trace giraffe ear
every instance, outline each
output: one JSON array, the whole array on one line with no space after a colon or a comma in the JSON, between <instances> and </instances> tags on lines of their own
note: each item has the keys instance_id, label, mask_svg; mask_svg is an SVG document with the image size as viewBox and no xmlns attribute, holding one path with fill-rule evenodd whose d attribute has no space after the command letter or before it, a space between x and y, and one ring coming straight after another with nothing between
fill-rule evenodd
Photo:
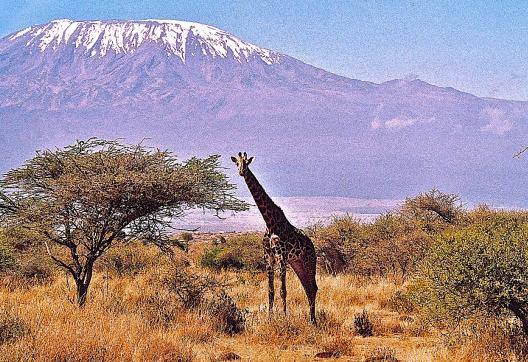
<instances>
[{"instance_id":1,"label":"giraffe ear","mask_svg":"<svg viewBox=\"0 0 528 362\"><path fill-rule=\"evenodd\" d=\"M237 163L237 159L233 156L231 156L231 160L235 163Z\"/></svg>"},{"instance_id":2,"label":"giraffe ear","mask_svg":"<svg viewBox=\"0 0 528 362\"><path fill-rule=\"evenodd\" d=\"M253 155L252 157L249 158L247 162L247 165L249 165L254 159Z\"/></svg>"}]
</instances>

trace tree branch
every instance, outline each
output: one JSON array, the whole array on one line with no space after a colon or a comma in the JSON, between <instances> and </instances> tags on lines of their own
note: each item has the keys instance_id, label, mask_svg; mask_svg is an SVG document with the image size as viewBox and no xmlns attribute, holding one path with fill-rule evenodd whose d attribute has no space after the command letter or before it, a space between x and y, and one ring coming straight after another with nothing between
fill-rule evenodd
<instances>
[{"instance_id":1,"label":"tree branch","mask_svg":"<svg viewBox=\"0 0 528 362\"><path fill-rule=\"evenodd\" d=\"M520 157L524 152L528 151L528 146L526 147L525 147L519 151L514 154L513 157L516 158L520 158Z\"/></svg>"},{"instance_id":2,"label":"tree branch","mask_svg":"<svg viewBox=\"0 0 528 362\"><path fill-rule=\"evenodd\" d=\"M13 213L17 211L19 207L15 202L6 195L4 193L0 192L0 213L2 213L2 210L9 213Z\"/></svg>"},{"instance_id":3,"label":"tree branch","mask_svg":"<svg viewBox=\"0 0 528 362\"><path fill-rule=\"evenodd\" d=\"M69 271L72 275L72 276L76 277L77 275L73 268L69 265L64 262L53 255L47 242L45 241L44 240L45 247L46 245L46 250L48 254L55 263Z\"/></svg>"}]
</instances>

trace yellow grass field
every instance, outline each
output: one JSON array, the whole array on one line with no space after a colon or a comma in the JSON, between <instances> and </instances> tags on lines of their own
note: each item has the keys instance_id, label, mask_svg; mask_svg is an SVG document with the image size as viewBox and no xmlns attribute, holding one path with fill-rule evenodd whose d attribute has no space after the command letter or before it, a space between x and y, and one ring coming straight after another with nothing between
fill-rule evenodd
<instances>
[{"instance_id":1,"label":"yellow grass field","mask_svg":"<svg viewBox=\"0 0 528 362\"><path fill-rule=\"evenodd\" d=\"M348 275L330 276L318 276L319 291L317 302L319 324L315 327L309 324L307 318L307 301L298 281L292 272L288 271L288 317L284 317L281 312L280 296L276 292L276 314L270 319L267 312L267 281L264 273L225 271L215 275L229 284L228 292L240 307L247 309L247 323L245 332L231 336L218 331L211 316L202 310L186 310L155 282L165 273L170 273L172 268L183 267L182 259L191 264L187 269L199 273L206 273L192 259L181 253L179 263L171 263L154 248L141 246L138 253L149 261L149 267L135 275L117 275L100 270L96 273L90 289L86 306L82 310L71 302L75 291L67 286L65 275L57 273L52 283L32 286L5 278L0 289L0 329L3 317L18 321L20 332L17 338L13 338L0 345L0 361L217 361L233 359L238 355L242 361L307 361L320 360L315 355L322 352L334 356L324 360L355 361L429 361L482 360L472 357L471 348L448 349L437 331L424 332L413 314L400 314L390 309L388 303L394 292L403 286L384 279L368 280ZM359 337L354 330L354 316L364 309L368 311L374 328L372 337Z\"/></svg>"}]
</instances>

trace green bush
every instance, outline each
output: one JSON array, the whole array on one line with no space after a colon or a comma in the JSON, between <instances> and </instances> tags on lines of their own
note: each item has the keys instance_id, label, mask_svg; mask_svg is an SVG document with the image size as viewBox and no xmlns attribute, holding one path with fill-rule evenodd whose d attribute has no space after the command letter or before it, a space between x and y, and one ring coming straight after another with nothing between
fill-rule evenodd
<instances>
[{"instance_id":1,"label":"green bush","mask_svg":"<svg viewBox=\"0 0 528 362\"><path fill-rule=\"evenodd\" d=\"M405 280L415 270L417 265L423 258L431 241L431 237L414 221L407 218L399 214L386 214L377 218L374 223L365 226L367 229L367 240L358 253L357 259L355 263L359 273L367 275L375 275L400 277Z\"/></svg>"},{"instance_id":2,"label":"green bush","mask_svg":"<svg viewBox=\"0 0 528 362\"><path fill-rule=\"evenodd\" d=\"M210 275L194 271L182 270L174 270L166 273L161 278L161 285L172 295L178 300L185 309L194 309L200 307L206 301L207 297L214 294L219 289L226 285Z\"/></svg>"},{"instance_id":3,"label":"green bush","mask_svg":"<svg viewBox=\"0 0 528 362\"><path fill-rule=\"evenodd\" d=\"M369 315L366 309L362 309L364 310L360 313L357 313L354 317L354 324L355 332L359 335L363 337L368 337L373 335L373 325L371 321L370 320Z\"/></svg>"},{"instance_id":4,"label":"green bush","mask_svg":"<svg viewBox=\"0 0 528 362\"><path fill-rule=\"evenodd\" d=\"M54 270L50 261L47 256L41 256L46 253L44 246L37 244L40 242L36 234L20 228L8 228L0 229L0 273L9 271L9 277L5 279L13 286L27 286L47 284L53 280L54 274Z\"/></svg>"},{"instance_id":5,"label":"green bush","mask_svg":"<svg viewBox=\"0 0 528 362\"><path fill-rule=\"evenodd\" d=\"M149 267L155 265L159 265L161 256L159 249L153 246L148 246L138 242L134 242L129 245L124 245L116 247L108 251L101 259L97 267L101 270L117 276L134 276L144 271Z\"/></svg>"},{"instance_id":6,"label":"green bush","mask_svg":"<svg viewBox=\"0 0 528 362\"><path fill-rule=\"evenodd\" d=\"M263 248L262 244L263 236L255 233L246 233L231 236L227 238L225 243L213 246L205 251L200 260L200 264L204 267L216 270L227 269L239 269L264 271L266 266L264 256Z\"/></svg>"},{"instance_id":7,"label":"green bush","mask_svg":"<svg viewBox=\"0 0 528 362\"><path fill-rule=\"evenodd\" d=\"M366 225L349 214L342 216L334 216L331 223L325 226L317 224L307 229L307 233L314 241L320 267L329 274L334 275L347 271L357 272L356 263L357 257L367 240Z\"/></svg>"},{"instance_id":8,"label":"green bush","mask_svg":"<svg viewBox=\"0 0 528 362\"><path fill-rule=\"evenodd\" d=\"M399 214L416 222L426 231L430 233L435 233L444 230L447 226L455 224L459 221L463 214L463 209L458 195L445 193L433 188L431 191L417 195L415 197L406 199L399 212Z\"/></svg>"},{"instance_id":9,"label":"green bush","mask_svg":"<svg viewBox=\"0 0 528 362\"><path fill-rule=\"evenodd\" d=\"M415 311L415 304L413 300L412 295L406 291L397 290L391 297L388 301L387 305L389 309L401 313L411 313Z\"/></svg>"},{"instance_id":10,"label":"green bush","mask_svg":"<svg viewBox=\"0 0 528 362\"><path fill-rule=\"evenodd\" d=\"M472 223L465 227L442 234L433 244L430 252L424 260L413 288L413 293L426 317L431 320L441 323L452 322L456 324L461 320L477 315L501 316L514 314L523 325L523 329L528 335L528 223L524 213L481 211L479 217L474 218Z\"/></svg>"},{"instance_id":11,"label":"green bush","mask_svg":"<svg viewBox=\"0 0 528 362\"><path fill-rule=\"evenodd\" d=\"M233 269L244 269L244 263L241 256L235 254L235 250L230 247L216 247L205 251L201 259L201 265L208 268L217 270L234 268Z\"/></svg>"},{"instance_id":12,"label":"green bush","mask_svg":"<svg viewBox=\"0 0 528 362\"><path fill-rule=\"evenodd\" d=\"M423 257L429 245L431 238L416 221L396 213L379 216L373 223L363 223L348 215L337 217L327 226L316 225L309 230L315 242L320 266L323 270L333 275L344 272L368 276L378 275L383 276L393 275L405 279L414 272L417 264Z\"/></svg>"},{"instance_id":13,"label":"green bush","mask_svg":"<svg viewBox=\"0 0 528 362\"><path fill-rule=\"evenodd\" d=\"M14 267L15 265L15 260L14 251L7 245L0 241L0 273L1 273L10 269Z\"/></svg>"},{"instance_id":14,"label":"green bush","mask_svg":"<svg viewBox=\"0 0 528 362\"><path fill-rule=\"evenodd\" d=\"M217 257L217 256L221 250L219 249L221 248L213 247L215 248L208 249L201 255L200 260L200 265L203 267L216 270L220 270L221 268L219 261Z\"/></svg>"}]
</instances>

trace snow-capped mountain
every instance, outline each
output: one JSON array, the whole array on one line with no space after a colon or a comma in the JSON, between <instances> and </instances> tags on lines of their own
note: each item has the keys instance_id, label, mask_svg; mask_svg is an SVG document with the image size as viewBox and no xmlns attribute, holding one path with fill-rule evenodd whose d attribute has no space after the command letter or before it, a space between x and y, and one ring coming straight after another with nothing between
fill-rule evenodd
<instances>
[{"instance_id":1,"label":"snow-capped mountain","mask_svg":"<svg viewBox=\"0 0 528 362\"><path fill-rule=\"evenodd\" d=\"M238 77L242 68L250 67L258 71L262 67L278 63L281 56L269 50L258 47L213 27L196 23L168 20L122 21L83 21L57 20L46 24L29 27L0 40L0 90L4 95L0 100L0 106L20 106L28 109L75 108L101 104L134 103L139 100L152 101L171 97L176 89L181 89L199 83L214 81L224 82Z\"/></svg>"},{"instance_id":2,"label":"snow-capped mountain","mask_svg":"<svg viewBox=\"0 0 528 362\"><path fill-rule=\"evenodd\" d=\"M27 48L44 52L54 51L61 47L74 47L73 53L79 52L83 55L101 57L110 52L114 54L132 54L145 44L154 43L164 50L167 56L177 56L185 63L186 58L194 56L197 51L208 56L225 58L229 55L239 62L246 62L257 60L270 64L277 62L279 56L269 50L260 48L239 39L219 29L210 26L197 23L169 20L119 21L73 21L64 19L53 21L44 25L28 27L8 37L10 41L23 44Z\"/></svg>"},{"instance_id":3,"label":"snow-capped mountain","mask_svg":"<svg viewBox=\"0 0 528 362\"><path fill-rule=\"evenodd\" d=\"M57 20L23 29L0 40L0 153L4 157L0 164L0 172L18 165L38 148L64 145L78 138L96 136L138 141L146 137L154 144L174 150L181 155L220 153L227 156L242 149L257 156L259 172L272 193L285 195L326 195L399 199L433 187L459 193L468 200L528 206L523 188L528 181L528 160L512 158L513 153L528 143L528 103L481 98L450 88L437 87L420 80L395 80L379 84L351 79L330 73L283 54L259 47L219 29L207 25L173 20L122 21L118 20L92 21Z\"/></svg>"},{"instance_id":4,"label":"snow-capped mountain","mask_svg":"<svg viewBox=\"0 0 528 362\"><path fill-rule=\"evenodd\" d=\"M303 87L307 85L317 87L324 81L323 87L341 87L351 81L305 64L290 57L253 45L214 27L195 23L169 20L119 21L83 21L57 20L50 23L27 28L8 36L0 41L0 106L14 106L26 109L74 109L121 104L172 103L181 104L181 91L193 89L194 94L212 86L219 88L254 89L260 87Z\"/></svg>"}]
</instances>

